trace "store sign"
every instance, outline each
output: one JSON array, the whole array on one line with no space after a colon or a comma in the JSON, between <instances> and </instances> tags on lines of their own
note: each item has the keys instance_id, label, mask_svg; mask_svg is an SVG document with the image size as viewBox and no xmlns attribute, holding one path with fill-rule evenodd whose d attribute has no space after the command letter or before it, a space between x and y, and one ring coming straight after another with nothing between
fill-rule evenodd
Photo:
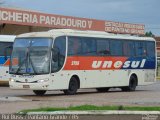
<instances>
[{"instance_id":1,"label":"store sign","mask_svg":"<svg viewBox=\"0 0 160 120\"><path fill-rule=\"evenodd\" d=\"M131 34L144 34L145 30L144 32L145 26L144 25L136 24L123 23L119 22L106 21L105 24L105 31L110 32L116 33L120 33L124 34L122 33Z\"/></svg>"},{"instance_id":2,"label":"store sign","mask_svg":"<svg viewBox=\"0 0 160 120\"><path fill-rule=\"evenodd\" d=\"M82 18L65 16L49 14L46 14L37 12L33 12L21 10L12 9L4 8L0 8L0 23L16 24L23 25L38 26L54 28L67 28L72 29L87 30L102 31L114 33L131 34L144 34L144 25L138 24L134 24L124 23L118 22L106 21L91 19Z\"/></svg>"}]
</instances>

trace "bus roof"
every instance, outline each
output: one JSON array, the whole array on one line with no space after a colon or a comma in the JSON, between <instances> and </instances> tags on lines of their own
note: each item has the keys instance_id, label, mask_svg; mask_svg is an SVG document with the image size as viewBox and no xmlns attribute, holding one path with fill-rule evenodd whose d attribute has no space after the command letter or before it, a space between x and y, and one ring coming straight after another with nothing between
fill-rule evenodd
<instances>
[{"instance_id":1,"label":"bus roof","mask_svg":"<svg viewBox=\"0 0 160 120\"><path fill-rule=\"evenodd\" d=\"M141 40L156 41L153 38L149 37L142 37L134 36L126 34L116 34L104 32L96 31L91 31L85 30L87 31L68 29L54 29L44 32L34 32L22 34L17 36L18 37L55 37L64 35L69 36L76 36L91 37L106 38L122 39L126 39L127 40L131 39L132 41L132 39L135 40Z\"/></svg>"},{"instance_id":2,"label":"bus roof","mask_svg":"<svg viewBox=\"0 0 160 120\"><path fill-rule=\"evenodd\" d=\"M14 42L14 40L16 36L12 35L0 35L0 42Z\"/></svg>"}]
</instances>

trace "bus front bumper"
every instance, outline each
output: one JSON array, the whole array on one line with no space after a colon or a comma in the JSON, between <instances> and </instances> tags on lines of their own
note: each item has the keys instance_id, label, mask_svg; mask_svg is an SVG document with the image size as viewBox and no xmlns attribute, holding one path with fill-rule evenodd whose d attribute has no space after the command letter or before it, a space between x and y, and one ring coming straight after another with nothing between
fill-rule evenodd
<instances>
[{"instance_id":1,"label":"bus front bumper","mask_svg":"<svg viewBox=\"0 0 160 120\"><path fill-rule=\"evenodd\" d=\"M49 82L35 83L21 83L9 81L9 87L12 89L24 89L37 90L48 90L49 84Z\"/></svg>"}]
</instances>

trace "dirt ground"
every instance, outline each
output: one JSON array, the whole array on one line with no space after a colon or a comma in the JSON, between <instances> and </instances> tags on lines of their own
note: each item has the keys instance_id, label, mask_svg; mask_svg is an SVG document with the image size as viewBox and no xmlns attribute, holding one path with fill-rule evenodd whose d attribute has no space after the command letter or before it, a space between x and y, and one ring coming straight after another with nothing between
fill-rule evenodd
<instances>
[{"instance_id":1,"label":"dirt ground","mask_svg":"<svg viewBox=\"0 0 160 120\"><path fill-rule=\"evenodd\" d=\"M0 87L0 113L13 113L18 112L25 109L31 109L45 107L64 107L82 105L88 104L95 105L119 105L140 106L160 106L160 81L158 81L158 82L152 85L146 86L139 86L135 92L123 92L119 89L112 89L108 92L103 93L99 93L94 89L86 89L80 90L79 89L78 94L69 96L63 94L63 92L59 91L48 91L45 96L39 97L41 96L36 96L29 90L12 90L7 87Z\"/></svg>"}]
</instances>

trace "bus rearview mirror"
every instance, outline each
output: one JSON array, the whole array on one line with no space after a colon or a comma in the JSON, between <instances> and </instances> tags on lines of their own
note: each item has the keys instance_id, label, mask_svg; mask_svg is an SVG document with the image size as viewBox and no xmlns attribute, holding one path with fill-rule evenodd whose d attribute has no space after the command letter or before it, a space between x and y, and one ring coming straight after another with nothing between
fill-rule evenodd
<instances>
[{"instance_id":1,"label":"bus rearview mirror","mask_svg":"<svg viewBox=\"0 0 160 120\"><path fill-rule=\"evenodd\" d=\"M58 60L59 52L58 48L52 48L52 60L55 62L59 61Z\"/></svg>"}]
</instances>

